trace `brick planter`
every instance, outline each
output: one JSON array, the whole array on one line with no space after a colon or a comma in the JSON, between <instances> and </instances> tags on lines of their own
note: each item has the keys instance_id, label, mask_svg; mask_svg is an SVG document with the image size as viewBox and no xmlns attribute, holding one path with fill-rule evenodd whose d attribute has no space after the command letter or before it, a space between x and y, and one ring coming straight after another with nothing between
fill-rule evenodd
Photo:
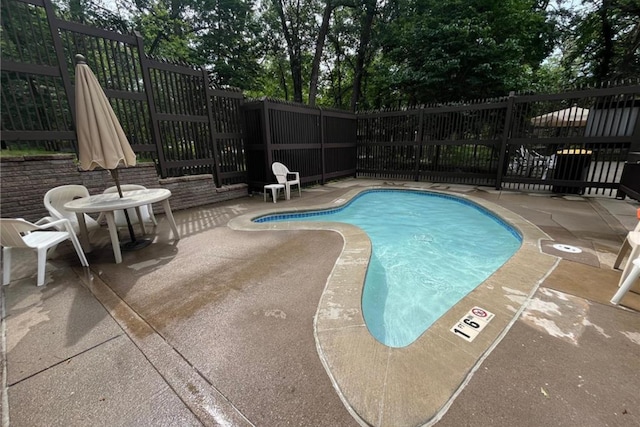
<instances>
[{"instance_id":1,"label":"brick planter","mask_svg":"<svg viewBox=\"0 0 640 427\"><path fill-rule=\"evenodd\" d=\"M0 159L0 216L24 218L33 222L48 214L43 203L44 194L50 189L56 186L70 184L80 184L86 186L91 194L100 194L105 188L116 185L107 170L81 171L75 163L75 156L71 154L53 154L36 156L4 157ZM237 184L216 189L212 174L163 179L159 179L153 163L143 163L130 168L119 168L120 184L138 184L150 188L167 188L172 192L171 203L172 211L180 210L247 196L248 192L246 184ZM154 211L162 213L162 206L158 204L154 206Z\"/></svg>"}]
</instances>

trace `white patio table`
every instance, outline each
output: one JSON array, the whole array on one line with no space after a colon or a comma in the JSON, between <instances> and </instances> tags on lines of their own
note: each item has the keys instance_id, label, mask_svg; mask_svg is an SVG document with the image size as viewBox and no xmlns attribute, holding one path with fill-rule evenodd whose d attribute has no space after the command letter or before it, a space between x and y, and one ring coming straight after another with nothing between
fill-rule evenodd
<instances>
[{"instance_id":1,"label":"white patio table","mask_svg":"<svg viewBox=\"0 0 640 427\"><path fill-rule=\"evenodd\" d=\"M161 202L173 233L173 238L179 241L180 237L168 200L171 195L170 191L166 189L147 189L143 190L124 191L121 199L117 193L93 195L89 197L81 198L68 202L64 205L65 209L76 213L81 231L81 238L83 241L83 247L90 248L87 229L84 219L84 213L104 213L107 222L111 240L116 264L121 263L122 259L121 251L117 228L114 217L114 211L140 207L152 203Z\"/></svg>"}]
</instances>

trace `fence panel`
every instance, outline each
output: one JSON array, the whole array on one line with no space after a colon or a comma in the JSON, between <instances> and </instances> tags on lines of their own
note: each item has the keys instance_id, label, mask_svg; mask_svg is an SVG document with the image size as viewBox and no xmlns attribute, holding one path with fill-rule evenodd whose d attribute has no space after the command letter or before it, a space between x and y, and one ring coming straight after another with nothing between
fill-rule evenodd
<instances>
[{"instance_id":1,"label":"fence panel","mask_svg":"<svg viewBox=\"0 0 640 427\"><path fill-rule=\"evenodd\" d=\"M640 137L636 129L640 103L640 85L585 90L553 95L532 95L515 97L511 133L508 145L508 161L502 181L504 188L546 190L563 193L596 194L611 196L618 187L626 159L632 146L638 147Z\"/></svg>"},{"instance_id":2,"label":"fence panel","mask_svg":"<svg viewBox=\"0 0 640 427\"><path fill-rule=\"evenodd\" d=\"M321 142L320 117L320 110L299 105L280 103L270 103L268 113L270 136L268 149L271 153L272 160L285 164L289 169L300 173L302 183L321 182L323 173Z\"/></svg>"},{"instance_id":3,"label":"fence panel","mask_svg":"<svg viewBox=\"0 0 640 427\"><path fill-rule=\"evenodd\" d=\"M355 175L356 129L356 117L353 113L341 111L324 110L299 104L264 99L247 103L244 105L247 147L247 166L249 173L249 186L254 189L261 190L263 185L274 181L270 165L276 161L285 164L290 170L300 172L302 184L323 183L328 179Z\"/></svg>"},{"instance_id":4,"label":"fence panel","mask_svg":"<svg viewBox=\"0 0 640 427\"><path fill-rule=\"evenodd\" d=\"M640 151L640 85L586 90L560 94L517 96L475 104L439 106L413 110L359 114L358 119L357 175L384 178L409 179L496 186L502 188L545 190L568 193L612 195L618 187L629 151Z\"/></svg>"},{"instance_id":5,"label":"fence panel","mask_svg":"<svg viewBox=\"0 0 640 427\"><path fill-rule=\"evenodd\" d=\"M219 182L224 185L246 182L247 177L246 158L244 143L244 130L242 106L245 98L239 90L216 90L212 89L209 94L210 110L212 114L213 132L216 150L219 155Z\"/></svg>"},{"instance_id":6,"label":"fence panel","mask_svg":"<svg viewBox=\"0 0 640 427\"><path fill-rule=\"evenodd\" d=\"M156 60L146 60L143 64L148 70L151 91L153 96L152 120L159 131L160 151L159 166L163 177L172 177L185 175L208 174L216 175L215 164L207 106L205 87L206 82L201 70L194 67L168 63Z\"/></svg>"},{"instance_id":7,"label":"fence panel","mask_svg":"<svg viewBox=\"0 0 640 427\"><path fill-rule=\"evenodd\" d=\"M484 104L423 108L415 110L386 112L358 115L358 176L476 184L481 185L494 185L498 168L499 146L504 126L506 103L502 101Z\"/></svg>"},{"instance_id":8,"label":"fence panel","mask_svg":"<svg viewBox=\"0 0 640 427\"><path fill-rule=\"evenodd\" d=\"M354 114L341 111L331 110L321 110L322 124L322 128L323 160L324 168L322 181L347 176L355 176L356 168L357 126L357 121Z\"/></svg>"},{"instance_id":9,"label":"fence panel","mask_svg":"<svg viewBox=\"0 0 640 427\"><path fill-rule=\"evenodd\" d=\"M52 151L75 152L75 136L71 106L67 95L66 78L61 71L54 36L57 32L55 25L50 25L52 9L46 7L43 1L22 2L10 0L1 0L2 26L2 57L0 78L2 111L2 149L28 149L41 148Z\"/></svg>"},{"instance_id":10,"label":"fence panel","mask_svg":"<svg viewBox=\"0 0 640 427\"><path fill-rule=\"evenodd\" d=\"M477 104L427 108L423 110L423 127L417 176L419 180L462 183L480 185L494 185L498 167L501 141L504 130L507 104L504 100L495 100Z\"/></svg>"},{"instance_id":11,"label":"fence panel","mask_svg":"<svg viewBox=\"0 0 640 427\"><path fill-rule=\"evenodd\" d=\"M358 121L357 174L360 176L405 179L413 180L416 176L416 160L418 143L417 139L420 128L420 111L409 111L387 112L358 115Z\"/></svg>"},{"instance_id":12,"label":"fence panel","mask_svg":"<svg viewBox=\"0 0 640 427\"><path fill-rule=\"evenodd\" d=\"M139 159L156 161L161 177L206 173L214 173L217 185L243 182L247 178L242 127L242 94L237 91L213 89L209 85L209 76L202 68L178 65L146 58L140 35L122 34L58 19L50 2L46 0L2 0L3 47L1 69L2 97L2 148L16 149L20 148L76 152L74 83L75 55L82 54L98 79Z\"/></svg>"}]
</instances>

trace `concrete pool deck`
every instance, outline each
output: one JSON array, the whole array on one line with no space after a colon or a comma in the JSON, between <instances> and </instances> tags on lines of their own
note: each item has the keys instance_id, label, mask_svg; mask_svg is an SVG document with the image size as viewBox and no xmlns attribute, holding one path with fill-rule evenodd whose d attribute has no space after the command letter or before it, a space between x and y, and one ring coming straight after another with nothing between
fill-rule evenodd
<instances>
[{"instance_id":1,"label":"concrete pool deck","mask_svg":"<svg viewBox=\"0 0 640 427\"><path fill-rule=\"evenodd\" d=\"M359 180L342 181L303 190L303 197L267 205L258 196L175 213L183 239L171 242L165 220L159 225L157 242L143 251L124 254L124 264L113 265L107 236L101 236L89 258L91 273L67 265L80 265L67 253L49 262L47 286L35 288L33 257L16 257L10 286L3 288L6 368L3 417L14 425L267 425L421 425L438 421L438 425L542 425L545 420L556 425L632 425L640 421L638 390L640 383L640 295L628 292L619 308L608 304L621 273L610 268L627 229L635 227L637 202L603 198L497 191L482 187ZM525 234L523 250L433 326L415 343L404 349L388 349L370 338L360 317L359 298L366 265L368 239L353 227L341 228L341 234L320 230L246 233L235 229L252 226L245 219L273 209L306 209L348 199L354 191L372 186L423 188L464 196L491 207ZM453 335L449 329L475 304L497 315L471 344ZM581 247L582 254L560 253L551 246L555 242Z\"/></svg>"}]
</instances>

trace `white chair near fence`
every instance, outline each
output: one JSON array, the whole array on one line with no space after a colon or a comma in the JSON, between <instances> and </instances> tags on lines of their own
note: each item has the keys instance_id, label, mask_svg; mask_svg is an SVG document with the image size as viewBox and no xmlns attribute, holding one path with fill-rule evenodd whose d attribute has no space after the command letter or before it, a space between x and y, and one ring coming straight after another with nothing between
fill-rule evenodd
<instances>
[{"instance_id":1,"label":"white chair near fence","mask_svg":"<svg viewBox=\"0 0 640 427\"><path fill-rule=\"evenodd\" d=\"M272 165L272 171L275 176L278 183L285 185L285 191L286 199L289 200L291 196L291 187L297 184L299 193L299 197L301 197L300 178L299 172L292 172L283 164L275 161Z\"/></svg>"}]
</instances>

